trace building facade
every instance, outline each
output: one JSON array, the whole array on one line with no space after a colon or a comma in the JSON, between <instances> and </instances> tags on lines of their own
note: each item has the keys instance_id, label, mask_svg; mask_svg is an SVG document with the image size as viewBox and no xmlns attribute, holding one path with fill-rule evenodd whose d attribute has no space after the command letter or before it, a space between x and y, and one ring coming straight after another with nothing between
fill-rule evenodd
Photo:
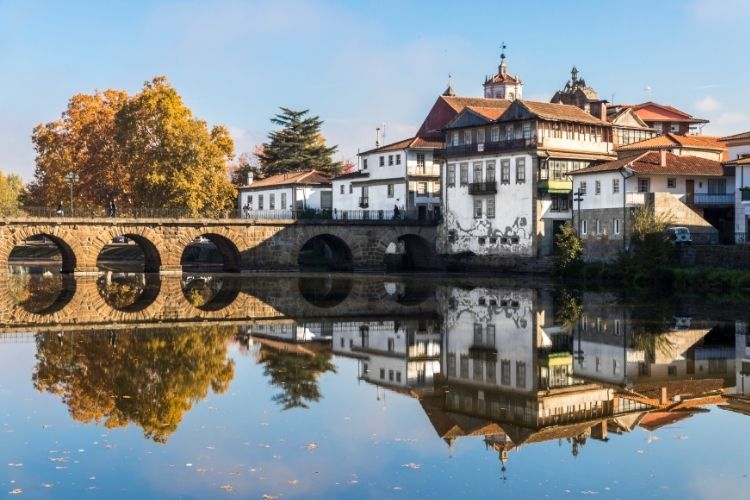
<instances>
[{"instance_id":1,"label":"building facade","mask_svg":"<svg viewBox=\"0 0 750 500\"><path fill-rule=\"evenodd\" d=\"M332 210L333 206L332 198L331 175L326 173L312 170L279 174L255 182L250 176L248 184L239 188L239 207L243 217L265 216L294 217L296 213L303 211L311 211Z\"/></svg>"},{"instance_id":2,"label":"building facade","mask_svg":"<svg viewBox=\"0 0 750 500\"><path fill-rule=\"evenodd\" d=\"M735 171L735 241L739 243L750 243L750 131L721 138L729 149L728 155L729 159L727 166Z\"/></svg>"}]
</instances>

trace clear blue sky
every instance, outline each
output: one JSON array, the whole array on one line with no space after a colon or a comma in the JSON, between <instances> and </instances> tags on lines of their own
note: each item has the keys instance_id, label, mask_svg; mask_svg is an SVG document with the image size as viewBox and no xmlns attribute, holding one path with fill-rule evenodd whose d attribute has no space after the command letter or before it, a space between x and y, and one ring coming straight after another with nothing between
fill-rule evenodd
<instances>
[{"instance_id":1,"label":"clear blue sky","mask_svg":"<svg viewBox=\"0 0 750 500\"><path fill-rule=\"evenodd\" d=\"M291 1L247 2L231 0L201 1L62 1L0 0L0 170L21 173L28 181L33 173L34 152L30 137L34 125L57 119L72 94L111 87L136 92L144 81L158 74L167 76L199 118L231 128L239 153L264 140L277 107L309 108L325 121L324 132L329 141L339 145L341 158L352 158L358 149L372 146L375 126L386 122L388 142L413 134L451 73L458 95L480 96L484 77L497 69L500 42L506 41L509 69L525 81L525 98L546 100L565 83L573 64L602 97L630 103L649 99L670 104L712 121L705 133L725 134L750 129L750 67L747 63L746 19L750 18L750 0L518 2Z\"/></svg>"}]
</instances>

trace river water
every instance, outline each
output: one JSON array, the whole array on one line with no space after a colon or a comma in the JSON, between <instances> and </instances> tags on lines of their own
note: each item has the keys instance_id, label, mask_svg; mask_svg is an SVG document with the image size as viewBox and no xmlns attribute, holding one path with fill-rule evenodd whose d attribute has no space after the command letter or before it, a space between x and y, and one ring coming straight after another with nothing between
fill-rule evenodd
<instances>
[{"instance_id":1,"label":"river water","mask_svg":"<svg viewBox=\"0 0 750 500\"><path fill-rule=\"evenodd\" d=\"M265 497L444 498L448 497L565 498L569 497L750 498L750 463L747 459L750 424L750 306L740 297L674 297L563 288L528 278L475 278L358 275L242 275L187 274L171 278L118 271L80 280L21 266L0 279L0 494L28 498L200 498Z\"/></svg>"}]
</instances>

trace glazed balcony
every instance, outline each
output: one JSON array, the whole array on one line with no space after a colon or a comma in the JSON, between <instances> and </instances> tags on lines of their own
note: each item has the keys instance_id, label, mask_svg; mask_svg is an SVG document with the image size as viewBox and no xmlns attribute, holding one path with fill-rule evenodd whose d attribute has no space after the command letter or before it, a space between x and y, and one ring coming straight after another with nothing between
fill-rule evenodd
<instances>
[{"instance_id":1,"label":"glazed balcony","mask_svg":"<svg viewBox=\"0 0 750 500\"><path fill-rule=\"evenodd\" d=\"M705 206L715 207L722 206L726 207L735 205L735 197L733 193L727 194L692 193L694 194L685 194L680 199L684 203L691 206L696 206L700 207Z\"/></svg>"},{"instance_id":2,"label":"glazed balcony","mask_svg":"<svg viewBox=\"0 0 750 500\"><path fill-rule=\"evenodd\" d=\"M497 194L497 181L486 181L484 182L476 182L468 184L468 190L469 194L474 195L482 195Z\"/></svg>"},{"instance_id":3,"label":"glazed balcony","mask_svg":"<svg viewBox=\"0 0 750 500\"><path fill-rule=\"evenodd\" d=\"M496 142L476 143L454 146L448 145L446 149L447 158L452 158L492 152L536 147L537 141L535 137L524 139L525 138L518 139L503 140Z\"/></svg>"}]
</instances>

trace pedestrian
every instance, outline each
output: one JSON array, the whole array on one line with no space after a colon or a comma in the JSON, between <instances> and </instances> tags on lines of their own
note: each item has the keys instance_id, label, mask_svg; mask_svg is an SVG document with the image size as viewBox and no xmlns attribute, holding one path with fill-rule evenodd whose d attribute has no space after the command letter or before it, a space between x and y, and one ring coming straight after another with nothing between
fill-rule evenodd
<instances>
[{"instance_id":1,"label":"pedestrian","mask_svg":"<svg viewBox=\"0 0 750 500\"><path fill-rule=\"evenodd\" d=\"M56 214L58 217L63 217L64 215L63 205L62 202L59 202L57 209Z\"/></svg>"},{"instance_id":2,"label":"pedestrian","mask_svg":"<svg viewBox=\"0 0 750 500\"><path fill-rule=\"evenodd\" d=\"M116 205L114 200L111 200L109 206L109 216L112 217L116 217L117 212Z\"/></svg>"},{"instance_id":3,"label":"pedestrian","mask_svg":"<svg viewBox=\"0 0 750 500\"><path fill-rule=\"evenodd\" d=\"M245 218L249 218L250 216L250 211L251 209L249 201L244 205L243 209Z\"/></svg>"},{"instance_id":4,"label":"pedestrian","mask_svg":"<svg viewBox=\"0 0 750 500\"><path fill-rule=\"evenodd\" d=\"M400 211L397 205L394 205L393 214L393 219L399 219L400 213Z\"/></svg>"}]
</instances>

